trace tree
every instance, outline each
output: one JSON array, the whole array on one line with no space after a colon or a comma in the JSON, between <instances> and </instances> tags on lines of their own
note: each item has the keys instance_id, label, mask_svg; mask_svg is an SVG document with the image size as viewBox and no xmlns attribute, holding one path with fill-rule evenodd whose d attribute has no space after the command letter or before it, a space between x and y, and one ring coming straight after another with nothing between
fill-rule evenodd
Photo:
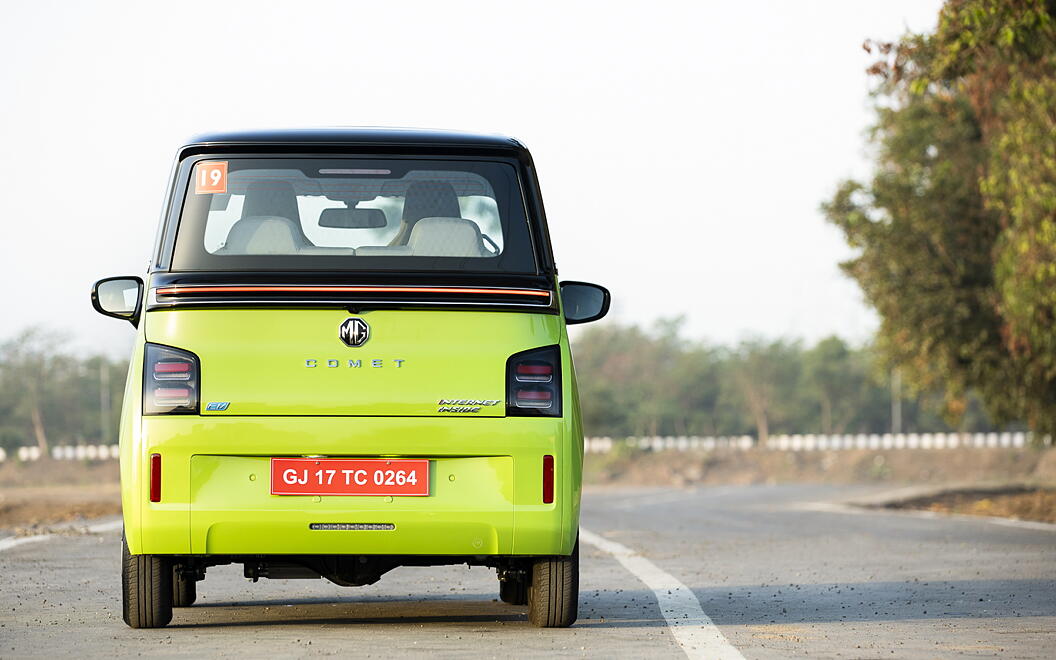
<instances>
[{"instance_id":1,"label":"tree","mask_svg":"<svg viewBox=\"0 0 1056 660\"><path fill-rule=\"evenodd\" d=\"M762 444L767 441L774 421L782 419L780 411L795 399L799 377L798 359L799 345L779 341L769 342L754 340L743 343L731 361L730 372L738 394L754 421L757 441Z\"/></svg>"},{"instance_id":2,"label":"tree","mask_svg":"<svg viewBox=\"0 0 1056 660\"><path fill-rule=\"evenodd\" d=\"M845 181L822 209L860 255L843 265L882 317L877 345L887 363L900 366L916 390L942 390L951 419L967 411L972 390L978 393L998 422L1024 418L1039 431L1056 432L1056 152L1052 138L1056 125L1056 41L1053 37L1053 3L1039 0L951 0L943 8L935 35L907 35L897 44L866 44L868 50L877 49L882 59L869 70L876 76L875 174L869 184Z\"/></svg>"},{"instance_id":3,"label":"tree","mask_svg":"<svg viewBox=\"0 0 1056 660\"><path fill-rule=\"evenodd\" d=\"M1003 321L1004 343L1015 365L1021 401L1017 411L1047 433L1056 430L1056 253L1056 39L1056 2L1039 0L956 0L946 4L934 40L937 53L927 79L955 86L968 98L979 121L987 148L986 168L979 183L986 207L999 215L1002 230L994 252L997 307Z\"/></svg>"},{"instance_id":4,"label":"tree","mask_svg":"<svg viewBox=\"0 0 1056 660\"><path fill-rule=\"evenodd\" d=\"M62 335L39 328L30 328L0 345L0 445L6 449L34 443L45 453L55 444L79 444L87 442L112 444L117 441L116 432L127 362L110 360L103 356L78 357L63 348L69 344Z\"/></svg>"},{"instance_id":5,"label":"tree","mask_svg":"<svg viewBox=\"0 0 1056 660\"><path fill-rule=\"evenodd\" d=\"M850 350L844 342L836 337L829 337L818 343L804 355L804 363L805 381L817 398L820 414L820 432L827 434L843 431L854 416L857 402L853 400L863 375L857 368Z\"/></svg>"},{"instance_id":6,"label":"tree","mask_svg":"<svg viewBox=\"0 0 1056 660\"><path fill-rule=\"evenodd\" d=\"M682 337L679 320L657 322L652 330L609 322L585 329L573 345L585 433L618 437L649 435L702 435L725 436L753 434L762 439L775 433L878 433L890 429L891 392L887 379L889 371L878 364L873 347L855 348L832 336L807 349L797 342L752 340L731 349L711 346ZM901 400L906 431L949 431L937 413L936 400L930 393L905 396ZM968 413L961 422L961 431L988 431L995 428L972 396L967 399Z\"/></svg>"},{"instance_id":7,"label":"tree","mask_svg":"<svg viewBox=\"0 0 1056 660\"><path fill-rule=\"evenodd\" d=\"M49 447L43 411L46 397L50 394L49 386L61 364L51 348L62 344L59 337L38 328L31 328L4 344L0 349L3 386L5 398L12 402L12 413L27 419L35 442L43 454L47 455Z\"/></svg>"}]
</instances>

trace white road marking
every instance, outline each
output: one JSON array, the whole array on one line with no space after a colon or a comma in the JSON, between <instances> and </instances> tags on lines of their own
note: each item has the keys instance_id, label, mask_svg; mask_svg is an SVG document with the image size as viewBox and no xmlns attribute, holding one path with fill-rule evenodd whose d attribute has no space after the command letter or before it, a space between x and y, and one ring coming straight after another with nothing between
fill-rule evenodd
<instances>
[{"instance_id":1,"label":"white road marking","mask_svg":"<svg viewBox=\"0 0 1056 660\"><path fill-rule=\"evenodd\" d=\"M28 543L40 542L61 536L57 534L40 534L29 536L0 538L0 551L7 550ZM123 520L119 517L118 519L90 525L85 528L88 533L97 534L118 530L123 526ZM74 525L64 525L61 527L77 527Z\"/></svg>"},{"instance_id":2,"label":"white road marking","mask_svg":"<svg viewBox=\"0 0 1056 660\"><path fill-rule=\"evenodd\" d=\"M49 534L44 534L40 535L19 537L9 537L0 539L0 551L6 550L23 544L36 542L46 540L53 536Z\"/></svg>"},{"instance_id":3,"label":"white road marking","mask_svg":"<svg viewBox=\"0 0 1056 660\"><path fill-rule=\"evenodd\" d=\"M116 520L110 521L103 523L92 525L87 528L90 533L104 533L121 529L123 525L123 519L119 518Z\"/></svg>"},{"instance_id":4,"label":"white road marking","mask_svg":"<svg viewBox=\"0 0 1056 660\"><path fill-rule=\"evenodd\" d=\"M680 581L628 547L581 528L579 538L588 544L612 555L630 572L654 592L660 609L675 639L689 658L700 658L730 660L744 660L742 654L732 645L704 612L695 594Z\"/></svg>"}]
</instances>

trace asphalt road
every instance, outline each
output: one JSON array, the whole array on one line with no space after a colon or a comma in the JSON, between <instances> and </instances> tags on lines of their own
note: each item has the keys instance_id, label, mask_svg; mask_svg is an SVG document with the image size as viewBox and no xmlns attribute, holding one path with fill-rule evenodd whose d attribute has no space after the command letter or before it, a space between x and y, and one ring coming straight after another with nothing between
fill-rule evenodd
<instances>
[{"instance_id":1,"label":"asphalt road","mask_svg":"<svg viewBox=\"0 0 1056 660\"><path fill-rule=\"evenodd\" d=\"M0 549L0 657L133 655L172 656L252 655L273 658L321 655L527 657L537 656L710 657L720 652L751 658L1053 657L1056 652L1056 531L960 519L926 519L898 513L848 513L811 505L861 495L869 488L783 486L779 487L726 487L695 490L597 490L586 495L582 523L608 551L583 544L580 621L569 630L540 630L527 625L525 609L497 602L497 583L491 570L461 567L397 569L369 588L341 588L322 580L244 580L240 567L211 568L194 607L176 611L172 625L160 630L130 630L120 621L119 532L71 533ZM638 554L620 557L611 554L614 546Z\"/></svg>"}]
</instances>

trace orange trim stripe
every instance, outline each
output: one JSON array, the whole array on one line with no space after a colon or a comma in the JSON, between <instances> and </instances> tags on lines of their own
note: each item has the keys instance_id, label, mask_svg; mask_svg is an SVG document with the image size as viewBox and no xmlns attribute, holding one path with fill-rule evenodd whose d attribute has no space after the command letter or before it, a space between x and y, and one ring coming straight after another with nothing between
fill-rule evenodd
<instances>
[{"instance_id":1,"label":"orange trim stripe","mask_svg":"<svg viewBox=\"0 0 1056 660\"><path fill-rule=\"evenodd\" d=\"M156 295L176 295L192 293L276 293L281 292L304 293L418 293L518 295L544 297L549 298L551 293L547 291L516 289L439 287L385 286L174 286L155 288Z\"/></svg>"}]
</instances>

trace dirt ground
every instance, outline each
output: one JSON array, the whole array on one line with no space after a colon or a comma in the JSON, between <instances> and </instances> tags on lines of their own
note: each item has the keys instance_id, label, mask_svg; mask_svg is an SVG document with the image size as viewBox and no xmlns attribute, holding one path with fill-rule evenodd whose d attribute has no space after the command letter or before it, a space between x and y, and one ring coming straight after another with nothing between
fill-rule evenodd
<instances>
[{"instance_id":1,"label":"dirt ground","mask_svg":"<svg viewBox=\"0 0 1056 660\"><path fill-rule=\"evenodd\" d=\"M1021 487L1012 488L956 490L944 492L929 496L904 500L888 504L886 508L927 510L942 513L950 513L1011 518L1015 519L1056 523L1056 489Z\"/></svg>"},{"instance_id":2,"label":"dirt ground","mask_svg":"<svg viewBox=\"0 0 1056 660\"><path fill-rule=\"evenodd\" d=\"M584 477L587 483L656 486L726 485L804 483L848 484L853 483L991 485L1006 485L1010 483L1056 484L1056 449L965 448L937 450L855 450L787 452L772 450L663 451L655 452L621 448L606 454L588 454L585 459Z\"/></svg>"},{"instance_id":3,"label":"dirt ground","mask_svg":"<svg viewBox=\"0 0 1056 660\"><path fill-rule=\"evenodd\" d=\"M34 463L22 464L10 460L0 465L0 528L14 529L20 533L29 533L48 525L102 517L120 513L120 490L117 461L87 462L41 460Z\"/></svg>"},{"instance_id":4,"label":"dirt ground","mask_svg":"<svg viewBox=\"0 0 1056 660\"><path fill-rule=\"evenodd\" d=\"M949 486L951 490L937 498L898 504L905 507L1056 522L1056 449L862 450L787 452L764 450L669 451L655 452L620 448L607 454L587 454L583 478L588 485L661 486L691 487L700 485L806 483L880 483ZM0 527L29 533L44 526L120 513L119 475L117 461L84 462L43 460L27 464L10 461L0 464ZM1009 484L1026 487L1009 490Z\"/></svg>"}]
</instances>

